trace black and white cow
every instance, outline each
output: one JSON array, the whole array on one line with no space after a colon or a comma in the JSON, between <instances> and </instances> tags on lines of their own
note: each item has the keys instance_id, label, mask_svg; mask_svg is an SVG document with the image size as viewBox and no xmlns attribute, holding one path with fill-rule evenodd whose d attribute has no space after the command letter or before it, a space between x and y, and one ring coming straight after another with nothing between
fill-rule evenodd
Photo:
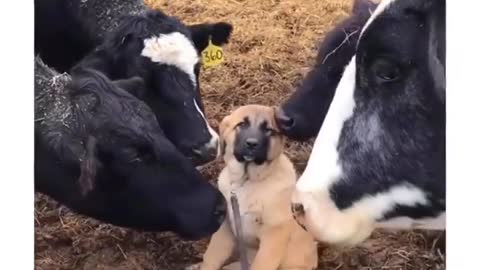
<instances>
[{"instance_id":1,"label":"black and white cow","mask_svg":"<svg viewBox=\"0 0 480 270\"><path fill-rule=\"evenodd\" d=\"M305 170L299 179L292 200L292 209L298 221L318 239L329 243L353 245L367 238L375 228L426 229L445 229L445 0L384 0L377 7L362 29L353 55L346 65L334 93L333 98L324 119L322 113L318 112L319 119L310 124L316 126L321 125ZM295 102L312 102L311 97L304 93L304 97L297 97ZM339 57L343 62L343 56L334 54L330 57ZM320 97L313 101L321 103Z\"/></svg>"},{"instance_id":2,"label":"black and white cow","mask_svg":"<svg viewBox=\"0 0 480 270\"><path fill-rule=\"evenodd\" d=\"M174 17L168 16L159 11L153 11L132 0L125 3L143 11L128 16L117 14L118 25L107 27L108 31L104 33L95 33L95 30L104 30L102 26L96 25L95 21L106 21L93 17L91 13L105 13L94 8L105 8L99 0L86 3L79 0L35 0L35 52L50 66L61 72L69 71L79 60L84 60L73 69L89 67L103 72L111 79L115 80L138 76L142 77L146 84L146 91L133 93L148 104L154 111L168 138L188 157L198 166L214 159L218 153L218 135L209 125L206 119L201 97L198 78L201 65L198 54L207 46L210 36L213 43L220 46L228 42L232 29L231 24L223 23L186 25ZM111 4L118 4L113 0Z\"/></svg>"},{"instance_id":3,"label":"black and white cow","mask_svg":"<svg viewBox=\"0 0 480 270\"><path fill-rule=\"evenodd\" d=\"M159 11L149 10L141 14L126 16L114 30L106 34L101 44L72 69L72 74L79 68L93 68L104 73L112 80L123 79L135 76L143 78L146 84L146 92L136 92L136 96L148 104L155 114L168 139L174 143L181 152L192 160L197 166L215 159L218 153L218 134L211 128L206 119L199 86L199 74L201 66L200 53L207 45L210 37L215 45L219 46L228 42L232 29L231 25L223 22L211 24L199 24L187 26L175 17L168 16Z\"/></svg>"},{"instance_id":4,"label":"black and white cow","mask_svg":"<svg viewBox=\"0 0 480 270\"><path fill-rule=\"evenodd\" d=\"M165 136L156 119L154 114L146 104L128 93L142 87L142 81L135 77L123 80L111 81L100 72L92 69L79 69L72 78L67 74L59 74L45 65L37 57L35 64L35 190L49 196L78 213L112 224L141 230L162 231L172 231L186 238L196 239L210 235L218 229L225 216L226 203L220 192L203 178L193 165Z\"/></svg>"}]
</instances>

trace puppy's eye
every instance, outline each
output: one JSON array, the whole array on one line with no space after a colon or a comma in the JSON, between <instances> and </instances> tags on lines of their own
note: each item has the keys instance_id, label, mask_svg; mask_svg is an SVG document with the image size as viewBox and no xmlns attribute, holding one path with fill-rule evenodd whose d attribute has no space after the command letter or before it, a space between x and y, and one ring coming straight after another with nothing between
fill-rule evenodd
<instances>
[{"instance_id":1,"label":"puppy's eye","mask_svg":"<svg viewBox=\"0 0 480 270\"><path fill-rule=\"evenodd\" d=\"M269 128L268 127L265 131L265 133L267 136L271 136L276 135L276 130Z\"/></svg>"},{"instance_id":2,"label":"puppy's eye","mask_svg":"<svg viewBox=\"0 0 480 270\"><path fill-rule=\"evenodd\" d=\"M394 62L384 58L382 58L375 61L372 66L371 69L374 75L375 79L378 83L384 83L397 81L401 76L401 70L399 66L395 63Z\"/></svg>"},{"instance_id":3,"label":"puppy's eye","mask_svg":"<svg viewBox=\"0 0 480 270\"><path fill-rule=\"evenodd\" d=\"M245 128L249 126L249 124L248 120L245 120L241 122L236 125L236 128Z\"/></svg>"}]
</instances>

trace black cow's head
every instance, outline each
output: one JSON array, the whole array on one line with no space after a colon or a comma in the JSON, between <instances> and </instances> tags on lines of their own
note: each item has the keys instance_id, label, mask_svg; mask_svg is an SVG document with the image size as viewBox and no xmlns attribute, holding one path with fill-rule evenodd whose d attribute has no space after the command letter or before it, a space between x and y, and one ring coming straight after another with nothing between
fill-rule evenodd
<instances>
[{"instance_id":1,"label":"black cow's head","mask_svg":"<svg viewBox=\"0 0 480 270\"><path fill-rule=\"evenodd\" d=\"M355 54L346 66L316 140L307 167L297 183L292 206L296 216L317 239L333 243L344 243L355 244L369 236L374 227L381 226L394 226L398 228L423 228L442 229L445 225L443 220L445 208L445 1L439 0L416 1L412 0L385 0L379 5L362 30Z\"/></svg>"},{"instance_id":2,"label":"black cow's head","mask_svg":"<svg viewBox=\"0 0 480 270\"><path fill-rule=\"evenodd\" d=\"M282 132L287 136L293 139L300 140L305 140L317 135L335 93L335 90L346 66L355 52L357 42L362 28L370 16L376 5L369 0L356 0L353 7L352 15L336 25L334 29L327 33L320 45L315 65L309 72L300 86L276 112L276 117L278 125Z\"/></svg>"},{"instance_id":3,"label":"black cow's head","mask_svg":"<svg viewBox=\"0 0 480 270\"><path fill-rule=\"evenodd\" d=\"M201 64L199 54L207 45L210 38L214 44L219 46L228 42L233 27L228 23L200 24L187 26L174 17L167 16L161 12L152 10L141 15L129 16L123 19L119 26L105 37L103 44L94 52L80 63L80 66L89 66L100 70L113 79L120 79L136 76L143 78L146 84L146 91L135 93L137 97L143 100L151 107L167 137L188 157L193 159L194 163L199 165L210 161L218 155L218 135L207 122L201 97L199 83L199 75Z\"/></svg>"},{"instance_id":4,"label":"black cow's head","mask_svg":"<svg viewBox=\"0 0 480 270\"><path fill-rule=\"evenodd\" d=\"M36 173L38 189L79 212L100 220L117 225L149 230L162 231L170 230L188 238L194 239L210 235L218 229L225 216L225 201L221 193L204 179L189 160L165 137L153 113L148 106L128 92L137 91L143 87L141 79L135 77L113 82L97 70L77 69L69 86L72 97L73 118L77 124L68 127L72 134L59 136L59 130L47 132L41 137L48 143L38 143L36 150ZM45 150L41 145L46 145L55 151Z\"/></svg>"}]
</instances>

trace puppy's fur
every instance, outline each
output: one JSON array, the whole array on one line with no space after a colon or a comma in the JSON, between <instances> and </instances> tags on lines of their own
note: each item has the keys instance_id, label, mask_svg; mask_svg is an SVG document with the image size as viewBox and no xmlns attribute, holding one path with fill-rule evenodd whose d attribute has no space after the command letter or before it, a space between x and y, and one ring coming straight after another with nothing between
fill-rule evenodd
<instances>
[{"instance_id":1,"label":"puppy's fur","mask_svg":"<svg viewBox=\"0 0 480 270\"><path fill-rule=\"evenodd\" d=\"M226 166L220 174L218 185L220 190L227 200L229 217L212 237L206 252L203 257L202 270L215 270L222 269L233 253L236 247L234 221L230 202L231 192L235 192L238 198L244 239L248 248L256 250L256 254L250 264L250 270L265 270L288 269L308 270L316 268L318 259L316 245L313 238L294 221L290 208L290 200L296 180L296 175L293 165L283 152L285 138L279 133L274 120L274 108L257 105L247 105L239 108L230 115L224 118L220 126L220 138L222 145L222 153ZM233 269L229 266L223 269Z\"/></svg>"}]
</instances>

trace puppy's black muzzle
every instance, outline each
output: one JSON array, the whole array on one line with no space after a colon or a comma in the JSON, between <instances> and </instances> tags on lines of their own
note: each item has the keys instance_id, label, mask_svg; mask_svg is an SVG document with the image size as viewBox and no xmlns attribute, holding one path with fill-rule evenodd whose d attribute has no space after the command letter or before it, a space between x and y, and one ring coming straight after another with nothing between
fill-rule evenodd
<instances>
[{"instance_id":1,"label":"puppy's black muzzle","mask_svg":"<svg viewBox=\"0 0 480 270\"><path fill-rule=\"evenodd\" d=\"M236 136L234 148L234 155L236 159L240 162L253 162L257 164L261 164L267 160L269 144L269 137L256 127L249 127L238 131Z\"/></svg>"}]
</instances>

